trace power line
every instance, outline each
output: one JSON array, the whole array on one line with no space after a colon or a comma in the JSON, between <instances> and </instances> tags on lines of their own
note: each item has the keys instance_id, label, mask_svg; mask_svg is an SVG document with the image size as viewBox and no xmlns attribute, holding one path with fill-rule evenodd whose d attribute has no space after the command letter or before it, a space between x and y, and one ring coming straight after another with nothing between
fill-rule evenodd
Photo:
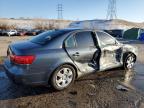
<instances>
[{"instance_id":1,"label":"power line","mask_svg":"<svg viewBox=\"0 0 144 108\"><path fill-rule=\"evenodd\" d=\"M105 17L109 20L110 19L116 19L117 17L117 11L116 4L116 0L109 0L108 8L107 12L107 16Z\"/></svg>"},{"instance_id":2,"label":"power line","mask_svg":"<svg viewBox=\"0 0 144 108\"><path fill-rule=\"evenodd\" d=\"M58 4L57 7L58 16L57 16L59 20L63 19L63 13L64 9L63 11L63 5L62 4Z\"/></svg>"}]
</instances>

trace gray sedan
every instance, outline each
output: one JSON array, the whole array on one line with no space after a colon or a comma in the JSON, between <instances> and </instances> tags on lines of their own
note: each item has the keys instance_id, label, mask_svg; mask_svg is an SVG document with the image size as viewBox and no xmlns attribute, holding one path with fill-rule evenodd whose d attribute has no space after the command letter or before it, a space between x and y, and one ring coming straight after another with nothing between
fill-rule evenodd
<instances>
[{"instance_id":1,"label":"gray sedan","mask_svg":"<svg viewBox=\"0 0 144 108\"><path fill-rule=\"evenodd\" d=\"M58 90L62 90L66 88L72 84L74 80L90 73L96 73L96 72L118 67L122 67L125 69L132 69L136 60L137 52L136 48L129 45L125 45L119 42L114 38L108 34L104 32L95 30L71 29L64 29L62 30L58 30L50 32L45 32L40 34L33 38L25 41L14 43L9 45L7 53L8 57L5 61L4 64L7 76L13 81L17 83L28 85L46 85L51 84L54 89Z\"/></svg>"}]
</instances>

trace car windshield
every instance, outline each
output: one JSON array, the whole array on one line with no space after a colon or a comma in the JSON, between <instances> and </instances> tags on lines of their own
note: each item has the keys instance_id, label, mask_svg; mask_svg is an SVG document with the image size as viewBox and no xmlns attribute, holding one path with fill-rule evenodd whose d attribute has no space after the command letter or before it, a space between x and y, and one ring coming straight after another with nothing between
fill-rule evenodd
<instances>
[{"instance_id":1,"label":"car windshield","mask_svg":"<svg viewBox=\"0 0 144 108\"><path fill-rule=\"evenodd\" d=\"M31 42L41 44L45 44L50 41L57 37L57 36L61 36L69 32L68 30L58 30L54 31L48 31L40 34L35 37L30 39Z\"/></svg>"}]
</instances>

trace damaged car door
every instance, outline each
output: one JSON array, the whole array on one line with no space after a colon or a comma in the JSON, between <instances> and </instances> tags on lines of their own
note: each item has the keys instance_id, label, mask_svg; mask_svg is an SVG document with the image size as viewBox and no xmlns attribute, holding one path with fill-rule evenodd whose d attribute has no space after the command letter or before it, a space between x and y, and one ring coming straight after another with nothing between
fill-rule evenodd
<instances>
[{"instance_id":1,"label":"damaged car door","mask_svg":"<svg viewBox=\"0 0 144 108\"><path fill-rule=\"evenodd\" d=\"M67 38L65 42L65 48L69 56L72 60L77 66L80 70L82 72L92 72L96 70L88 65L90 64L88 63L92 62L93 56L97 51L98 50L95 45L94 42L95 35L94 32L90 31L80 31L76 33L74 33Z\"/></svg>"},{"instance_id":2,"label":"damaged car door","mask_svg":"<svg viewBox=\"0 0 144 108\"><path fill-rule=\"evenodd\" d=\"M99 43L101 51L100 66L100 70L103 70L116 67L121 65L121 60L122 50L122 46L120 45L119 44L116 40L115 38L114 38L108 34L104 32L97 32L97 36L99 40Z\"/></svg>"}]
</instances>

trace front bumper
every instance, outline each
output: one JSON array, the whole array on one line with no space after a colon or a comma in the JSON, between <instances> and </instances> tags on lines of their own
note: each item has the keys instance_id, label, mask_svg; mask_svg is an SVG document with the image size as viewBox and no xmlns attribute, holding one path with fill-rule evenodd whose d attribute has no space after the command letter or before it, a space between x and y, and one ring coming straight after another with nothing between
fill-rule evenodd
<instances>
[{"instance_id":1,"label":"front bumper","mask_svg":"<svg viewBox=\"0 0 144 108\"><path fill-rule=\"evenodd\" d=\"M6 61L5 59L4 66L4 67L6 74L10 80L12 80L14 83L19 84L29 85L34 86L47 85L48 83L48 78L45 76L47 76L46 73L34 73L28 74L29 72L29 68L28 70L27 66L14 65L15 64L13 64L7 59Z\"/></svg>"}]
</instances>

